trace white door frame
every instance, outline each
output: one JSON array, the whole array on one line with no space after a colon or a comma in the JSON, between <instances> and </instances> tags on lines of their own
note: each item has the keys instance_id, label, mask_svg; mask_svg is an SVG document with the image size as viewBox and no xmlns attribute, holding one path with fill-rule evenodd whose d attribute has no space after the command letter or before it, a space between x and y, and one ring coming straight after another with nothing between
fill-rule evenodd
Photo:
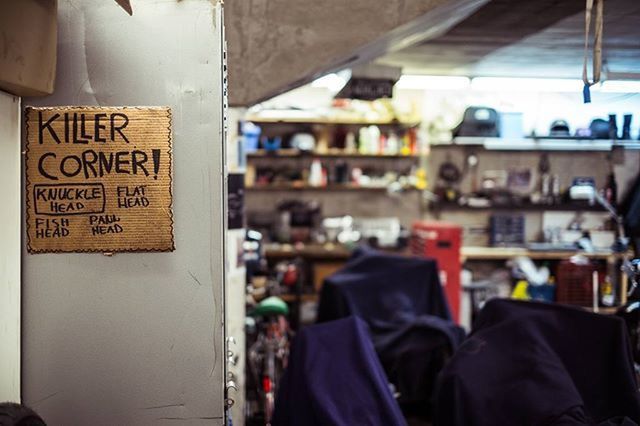
<instances>
[{"instance_id":1,"label":"white door frame","mask_svg":"<svg viewBox=\"0 0 640 426\"><path fill-rule=\"evenodd\" d=\"M20 296L21 284L21 201L20 98L0 91L0 401L20 402L20 338L21 300Z\"/></svg>"}]
</instances>

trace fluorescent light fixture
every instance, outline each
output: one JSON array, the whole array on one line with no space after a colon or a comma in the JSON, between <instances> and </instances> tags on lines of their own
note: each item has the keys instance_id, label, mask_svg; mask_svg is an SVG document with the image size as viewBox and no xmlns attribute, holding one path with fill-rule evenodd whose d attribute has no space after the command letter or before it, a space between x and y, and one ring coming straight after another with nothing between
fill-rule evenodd
<instances>
[{"instance_id":1,"label":"fluorescent light fixture","mask_svg":"<svg viewBox=\"0 0 640 426\"><path fill-rule=\"evenodd\" d=\"M533 92L560 92L581 93L583 89L584 85L583 81L578 79L524 78L482 77L476 77L471 80L471 86L473 90L484 91L510 91ZM592 92L625 93L640 93L640 81L636 80L609 80L591 87Z\"/></svg>"},{"instance_id":2,"label":"fluorescent light fixture","mask_svg":"<svg viewBox=\"0 0 640 426\"><path fill-rule=\"evenodd\" d=\"M461 76L443 76L421 75L402 75L395 85L395 88L399 89L428 90L460 90L468 88L471 80L467 77Z\"/></svg>"},{"instance_id":3,"label":"fluorescent light fixture","mask_svg":"<svg viewBox=\"0 0 640 426\"><path fill-rule=\"evenodd\" d=\"M600 92L615 93L640 93L640 81L636 80L606 80L599 87Z\"/></svg>"},{"instance_id":4,"label":"fluorescent light fixture","mask_svg":"<svg viewBox=\"0 0 640 426\"><path fill-rule=\"evenodd\" d=\"M324 88L337 93L345 86L348 81L350 77L350 70L348 73L342 72L338 73L334 73L328 74L319 78L315 80L311 83L311 87L318 88Z\"/></svg>"},{"instance_id":5,"label":"fluorescent light fixture","mask_svg":"<svg viewBox=\"0 0 640 426\"><path fill-rule=\"evenodd\" d=\"M523 78L489 77L474 77L471 82L471 86L473 90L484 91L511 91L534 92L581 92L584 85L582 81L577 79Z\"/></svg>"},{"instance_id":6,"label":"fluorescent light fixture","mask_svg":"<svg viewBox=\"0 0 640 426\"><path fill-rule=\"evenodd\" d=\"M584 83L579 79L528 78L494 77L476 77L472 79L461 76L406 75L402 75L395 85L396 89L421 90L462 90L470 88L477 91L508 91L531 92L555 92L582 93ZM609 80L591 87L593 92L618 93L640 93L640 80Z\"/></svg>"}]
</instances>

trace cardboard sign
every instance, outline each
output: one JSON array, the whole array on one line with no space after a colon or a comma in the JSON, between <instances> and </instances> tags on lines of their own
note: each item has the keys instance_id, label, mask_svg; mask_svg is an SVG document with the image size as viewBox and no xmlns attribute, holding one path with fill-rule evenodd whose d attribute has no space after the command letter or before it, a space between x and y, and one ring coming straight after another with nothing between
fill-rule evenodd
<instances>
[{"instance_id":1,"label":"cardboard sign","mask_svg":"<svg viewBox=\"0 0 640 426\"><path fill-rule=\"evenodd\" d=\"M26 115L27 140L26 165L26 202L28 247L29 253L64 252L173 251L171 113L169 108L125 107L55 107L51 108L27 108Z\"/></svg>"}]
</instances>

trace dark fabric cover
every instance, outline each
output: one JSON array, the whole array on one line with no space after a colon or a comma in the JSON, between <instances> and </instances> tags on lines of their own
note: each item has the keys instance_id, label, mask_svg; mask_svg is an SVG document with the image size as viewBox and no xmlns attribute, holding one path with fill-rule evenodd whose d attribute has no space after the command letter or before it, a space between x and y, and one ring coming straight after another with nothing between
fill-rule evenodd
<instances>
[{"instance_id":1,"label":"dark fabric cover","mask_svg":"<svg viewBox=\"0 0 640 426\"><path fill-rule=\"evenodd\" d=\"M40 416L27 406L20 404L8 402L0 402L0 426L47 426Z\"/></svg>"},{"instance_id":2,"label":"dark fabric cover","mask_svg":"<svg viewBox=\"0 0 640 426\"><path fill-rule=\"evenodd\" d=\"M590 425L611 420L610 424L632 424L640 420L640 405L629 343L623 321L618 318L589 313L580 309L552 304L494 299L486 304L474 325L473 333L461 346L441 373L436 394L435 426L566 425Z\"/></svg>"},{"instance_id":3,"label":"dark fabric cover","mask_svg":"<svg viewBox=\"0 0 640 426\"><path fill-rule=\"evenodd\" d=\"M305 328L294 339L288 367L281 381L272 424L276 426L298 426L335 425L339 426L398 425L406 424L399 407L391 394L386 377L373 348L366 324L358 318L351 317Z\"/></svg>"},{"instance_id":4,"label":"dark fabric cover","mask_svg":"<svg viewBox=\"0 0 640 426\"><path fill-rule=\"evenodd\" d=\"M400 394L399 401L404 404L418 404L425 409L429 408L436 377L442 366L464 337L464 331L452 322L450 312L440 283L436 262L431 259L393 255L366 249L357 251L343 269L326 279L322 289L317 321L328 321L354 314L365 320L370 327L374 345L389 379Z\"/></svg>"},{"instance_id":5,"label":"dark fabric cover","mask_svg":"<svg viewBox=\"0 0 640 426\"><path fill-rule=\"evenodd\" d=\"M631 239L636 251L640 251L640 173L636 178L634 183L631 187L621 205L619 211L624 217L624 225L626 229L627 236Z\"/></svg>"}]
</instances>

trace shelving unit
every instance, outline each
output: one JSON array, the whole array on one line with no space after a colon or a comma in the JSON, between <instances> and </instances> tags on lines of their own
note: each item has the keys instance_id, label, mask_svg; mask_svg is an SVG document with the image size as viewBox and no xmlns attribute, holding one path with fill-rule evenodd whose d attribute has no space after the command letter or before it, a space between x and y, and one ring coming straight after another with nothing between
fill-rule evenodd
<instances>
[{"instance_id":1,"label":"shelving unit","mask_svg":"<svg viewBox=\"0 0 640 426\"><path fill-rule=\"evenodd\" d=\"M593 260L606 262L611 268L615 268L623 254L606 250L590 253L573 251L553 250L544 251L530 250L526 248L510 247L491 247L463 246L461 250L461 261L499 261L503 262L521 256L526 256L537 261L559 261L568 259L578 254ZM351 257L351 250L344 246L332 244L325 245L317 244L309 244L299 247L288 245L273 244L265 247L265 257L273 262L301 257L314 265L330 265L331 270L336 270ZM287 294L279 296L288 303L313 302L318 301L319 298L317 276L314 280L315 293ZM626 276L622 274L620 286L622 304L626 303L626 295L627 283ZM602 314L611 314L616 312L617 307L600 307L598 312Z\"/></svg>"},{"instance_id":2,"label":"shelving unit","mask_svg":"<svg viewBox=\"0 0 640 426\"><path fill-rule=\"evenodd\" d=\"M331 150L327 152L314 152L302 151L295 149L282 149L277 151L272 151L258 150L247 154L248 159L261 158L275 159L310 158L342 158L365 159L391 159L395 160L400 159L416 160L419 156L415 155L389 154L366 154L355 152L348 152L335 150Z\"/></svg>"},{"instance_id":3,"label":"shelving unit","mask_svg":"<svg viewBox=\"0 0 640 426\"><path fill-rule=\"evenodd\" d=\"M448 143L430 145L435 157L442 156L442 150L451 150L462 155L471 151L481 152L488 151L518 156L524 151L596 154L622 150L640 150L640 141L601 140L582 138L508 138L456 137ZM310 152L293 149L283 149L275 151L259 150L246 154L250 164L260 166L272 161L271 167L276 169L290 161L292 166L305 167L312 160L318 159L329 166L336 160L345 160L355 164L359 161L381 168L396 168L418 162L421 155L383 154L363 154L359 152L341 150L334 147L322 152ZM492 263L503 262L521 256L526 256L536 261L548 261L552 263L568 259L578 253L600 263L606 263L610 271L617 271L621 255L608 251L586 253L569 250L535 250L513 247L478 247L466 246L461 249L461 261L466 262L476 262L469 265L480 265L484 262ZM320 125L335 128L346 127L353 132L359 126L377 125L385 132L416 127L419 123L392 121L365 121L358 119L301 116L297 117L248 117L249 121L261 126L268 135L287 134L292 131L316 131ZM303 247L285 246L272 246L266 248L266 255L270 262L301 257L305 259L311 271L325 271L340 267L350 256L350 250L342 246L307 245ZM450 202L431 203L431 209L435 212L476 212L507 211L530 212L565 211L604 212L603 207L586 202L565 202L554 204L536 204L527 202L477 207ZM379 197L388 195L386 186L360 186L349 184L332 184L322 187L311 186L301 182L256 185L247 187L247 193L287 191L319 193L326 192L337 193L341 197L348 197L357 191ZM316 301L318 297L317 294L283 295L286 302L293 303ZM403 188L404 193L420 194L416 188ZM320 278L313 275L312 281L317 291ZM626 289L626 280L621 276L619 289ZM599 312L610 311L614 310L606 307Z\"/></svg>"},{"instance_id":4,"label":"shelving unit","mask_svg":"<svg viewBox=\"0 0 640 426\"><path fill-rule=\"evenodd\" d=\"M265 247L265 256L269 259L289 259L297 257L325 260L347 260L351 255L351 250L342 245L328 244L330 245L312 244L306 244L301 247L297 247L287 244L270 244Z\"/></svg>"},{"instance_id":5,"label":"shelving unit","mask_svg":"<svg viewBox=\"0 0 640 426\"><path fill-rule=\"evenodd\" d=\"M445 210L478 211L565 211L578 211L605 212L604 208L598 204L593 205L587 202L566 202L555 204L536 204L529 202L518 204L494 205L483 207L475 207L467 205L463 205L453 202L438 202L431 205L432 210Z\"/></svg>"},{"instance_id":6,"label":"shelving unit","mask_svg":"<svg viewBox=\"0 0 640 426\"><path fill-rule=\"evenodd\" d=\"M568 259L577 254L593 259L600 259L605 260L612 259L616 259L619 255L609 250L590 253L584 252L557 250L541 251L524 248L510 247L484 247L464 246L461 250L461 257L463 261L468 260L473 260L477 261L484 260L506 260L517 257L524 256L528 257L534 260L561 260Z\"/></svg>"},{"instance_id":7,"label":"shelving unit","mask_svg":"<svg viewBox=\"0 0 640 426\"><path fill-rule=\"evenodd\" d=\"M329 147L327 151L317 152L311 152L294 149L282 149L271 151L261 149L247 153L247 160L253 165L259 166L271 161L312 160L318 159L327 160L327 164L332 164L331 160L338 159L350 160L393 161L397 163L382 163L375 168L383 171L396 170L400 168L409 170L412 165L419 160L419 156L414 154L406 155L401 154L367 153L348 151L334 147ZM418 122L405 122L397 120L388 121L376 120L365 120L361 118L340 116L342 117L318 116L312 117L307 114L302 113L298 115L286 116L280 116L276 114L272 116L248 116L246 120L263 127L263 133L282 134L283 130L277 127L281 125L288 125L302 127L306 125L335 127L348 126L368 126L373 125L389 128L401 129L400 133L418 125ZM287 182L289 183L257 184L245 187L248 193L275 191L312 192L366 192L377 195L386 195L388 184L364 186L351 184L338 184L334 183L318 187L299 182ZM401 192L417 192L414 187L404 187ZM298 163L299 168L308 166Z\"/></svg>"},{"instance_id":8,"label":"shelving unit","mask_svg":"<svg viewBox=\"0 0 640 426\"><path fill-rule=\"evenodd\" d=\"M461 260L506 260L521 256L527 256L534 260L563 260L579 254L592 259L613 260L621 258L621 254L606 250L591 253L575 251L555 250L542 251L516 247L462 246L461 251ZM271 244L265 247L265 257L273 259L289 259L297 257L325 260L347 260L351 255L351 250L341 245L331 245L309 244L299 247L288 245Z\"/></svg>"},{"instance_id":9,"label":"shelving unit","mask_svg":"<svg viewBox=\"0 0 640 426\"><path fill-rule=\"evenodd\" d=\"M348 126L351 125L365 126L374 125L380 126L413 127L417 126L420 122L407 122L396 120L389 121L387 120L367 120L362 118L348 117L328 117L316 116L316 117L300 115L301 116L271 116L273 117L265 116L250 115L244 119L257 125L281 124L316 125Z\"/></svg>"},{"instance_id":10,"label":"shelving unit","mask_svg":"<svg viewBox=\"0 0 640 426\"><path fill-rule=\"evenodd\" d=\"M348 184L332 184L325 186L318 186L290 184L265 184L263 185L258 185L248 186L244 189L249 192L284 191L322 191L343 192L347 191L381 193L386 193L388 190L386 186L360 186ZM406 188L403 188L403 192L412 192L419 191L415 188L410 187Z\"/></svg>"},{"instance_id":11,"label":"shelving unit","mask_svg":"<svg viewBox=\"0 0 640 426\"><path fill-rule=\"evenodd\" d=\"M458 137L447 143L431 144L432 149L443 149L455 147L475 147L497 151L568 151L573 152L577 151L590 152L608 152L616 148L635 150L640 150L640 141L636 140L607 140L580 138L549 138L545 137L531 138L512 138L476 137Z\"/></svg>"}]
</instances>

